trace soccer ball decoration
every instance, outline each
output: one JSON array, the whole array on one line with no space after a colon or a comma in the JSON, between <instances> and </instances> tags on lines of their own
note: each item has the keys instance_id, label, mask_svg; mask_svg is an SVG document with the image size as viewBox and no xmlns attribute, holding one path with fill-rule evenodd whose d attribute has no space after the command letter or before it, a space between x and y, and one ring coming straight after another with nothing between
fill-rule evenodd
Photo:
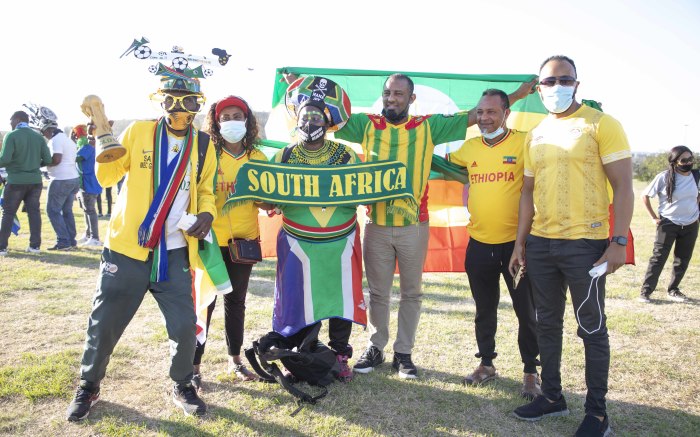
<instances>
[{"instance_id":1,"label":"soccer ball decoration","mask_svg":"<svg viewBox=\"0 0 700 437\"><path fill-rule=\"evenodd\" d=\"M205 77L209 77L213 75L213 70L208 68L203 70L203 74Z\"/></svg>"},{"instance_id":2,"label":"soccer ball decoration","mask_svg":"<svg viewBox=\"0 0 700 437\"><path fill-rule=\"evenodd\" d=\"M188 66L188 62L186 58L182 57L177 57L172 60L172 67L176 69L177 70L183 71Z\"/></svg>"},{"instance_id":3,"label":"soccer ball decoration","mask_svg":"<svg viewBox=\"0 0 700 437\"><path fill-rule=\"evenodd\" d=\"M146 59L150 57L152 53L150 47L143 45L134 50L134 56L139 59Z\"/></svg>"},{"instance_id":4,"label":"soccer ball decoration","mask_svg":"<svg viewBox=\"0 0 700 437\"><path fill-rule=\"evenodd\" d=\"M150 67L149 65L148 71L151 73L156 74L158 70L158 66L156 65L151 65Z\"/></svg>"}]
</instances>

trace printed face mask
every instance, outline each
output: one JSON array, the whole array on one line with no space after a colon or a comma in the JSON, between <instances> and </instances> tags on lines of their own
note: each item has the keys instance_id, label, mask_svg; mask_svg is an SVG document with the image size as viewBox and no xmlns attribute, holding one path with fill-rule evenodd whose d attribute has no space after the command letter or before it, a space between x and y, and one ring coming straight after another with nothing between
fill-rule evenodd
<instances>
[{"instance_id":1,"label":"printed face mask","mask_svg":"<svg viewBox=\"0 0 700 437\"><path fill-rule=\"evenodd\" d=\"M186 112L173 112L167 113L166 118L166 122L169 127L173 130L178 131L186 130L190 126L194 119L194 114Z\"/></svg>"},{"instance_id":2,"label":"printed face mask","mask_svg":"<svg viewBox=\"0 0 700 437\"><path fill-rule=\"evenodd\" d=\"M230 120L231 121L220 122L220 132L223 138L227 141L231 143L236 143L243 139L247 131L246 126L246 121Z\"/></svg>"},{"instance_id":3,"label":"printed face mask","mask_svg":"<svg viewBox=\"0 0 700 437\"><path fill-rule=\"evenodd\" d=\"M302 142L307 143L316 141L324 136L326 132L326 127L314 125L310 123L307 123L302 126L298 128L298 133L300 138Z\"/></svg>"}]
</instances>

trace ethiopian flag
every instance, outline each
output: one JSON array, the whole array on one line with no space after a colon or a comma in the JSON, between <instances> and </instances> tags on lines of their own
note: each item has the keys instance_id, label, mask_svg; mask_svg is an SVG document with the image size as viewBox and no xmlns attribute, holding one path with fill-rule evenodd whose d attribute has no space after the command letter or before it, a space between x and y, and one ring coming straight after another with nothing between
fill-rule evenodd
<instances>
[{"instance_id":1,"label":"ethiopian flag","mask_svg":"<svg viewBox=\"0 0 700 437\"><path fill-rule=\"evenodd\" d=\"M460 148L464 141L457 141L436 146L428 188L430 231L430 239L424 272L463 272L468 235L466 229L469 218L467 209L468 185L447 176L443 156ZM265 128L267 150L268 155L291 142L295 124L288 116L284 104L284 97L287 85L283 74L323 76L335 82L345 90L350 98L353 113L381 113L383 85L387 77L397 71L381 71L284 67L277 69L273 91L272 110ZM536 75L481 75L414 72L402 72L414 80L416 99L409 109L411 115L440 114L449 114L474 108L487 88L498 88L509 94L514 91L523 83L533 79ZM528 132L545 117L547 112L537 94L533 93L512 105L507 127ZM264 256L275 256L275 241L281 220L268 218L261 215L260 224ZM467 129L467 138L481 135L476 125ZM628 263L634 263L633 247L628 246ZM360 145L350 144L356 152L361 153Z\"/></svg>"}]
</instances>

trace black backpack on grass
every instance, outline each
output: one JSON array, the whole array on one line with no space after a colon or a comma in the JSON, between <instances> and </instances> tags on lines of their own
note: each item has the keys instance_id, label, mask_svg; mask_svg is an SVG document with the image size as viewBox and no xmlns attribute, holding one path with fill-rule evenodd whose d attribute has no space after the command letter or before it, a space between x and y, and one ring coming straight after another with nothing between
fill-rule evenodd
<instances>
[{"instance_id":1,"label":"black backpack on grass","mask_svg":"<svg viewBox=\"0 0 700 437\"><path fill-rule=\"evenodd\" d=\"M252 367L264 382L278 382L301 403L315 404L317 400L326 396L328 392L327 386L334 382L339 373L340 369L334 352L318 340L318 336L321 324L317 323L304 329L293 336L285 337L275 332L270 332L253 343L252 347L245 350L245 355ZM299 382L305 382L313 386L322 387L321 393L314 396L299 389L295 384ZM285 375L274 361L279 360L284 367L291 375Z\"/></svg>"}]
</instances>

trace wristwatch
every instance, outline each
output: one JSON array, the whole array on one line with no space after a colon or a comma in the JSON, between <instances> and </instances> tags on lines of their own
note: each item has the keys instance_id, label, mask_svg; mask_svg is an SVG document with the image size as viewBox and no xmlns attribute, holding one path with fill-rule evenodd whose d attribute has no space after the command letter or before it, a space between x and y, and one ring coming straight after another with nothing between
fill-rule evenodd
<instances>
[{"instance_id":1,"label":"wristwatch","mask_svg":"<svg viewBox=\"0 0 700 437\"><path fill-rule=\"evenodd\" d=\"M610 241L614 243L616 243L621 246L626 246L628 241L626 237L620 236L613 236Z\"/></svg>"}]
</instances>

